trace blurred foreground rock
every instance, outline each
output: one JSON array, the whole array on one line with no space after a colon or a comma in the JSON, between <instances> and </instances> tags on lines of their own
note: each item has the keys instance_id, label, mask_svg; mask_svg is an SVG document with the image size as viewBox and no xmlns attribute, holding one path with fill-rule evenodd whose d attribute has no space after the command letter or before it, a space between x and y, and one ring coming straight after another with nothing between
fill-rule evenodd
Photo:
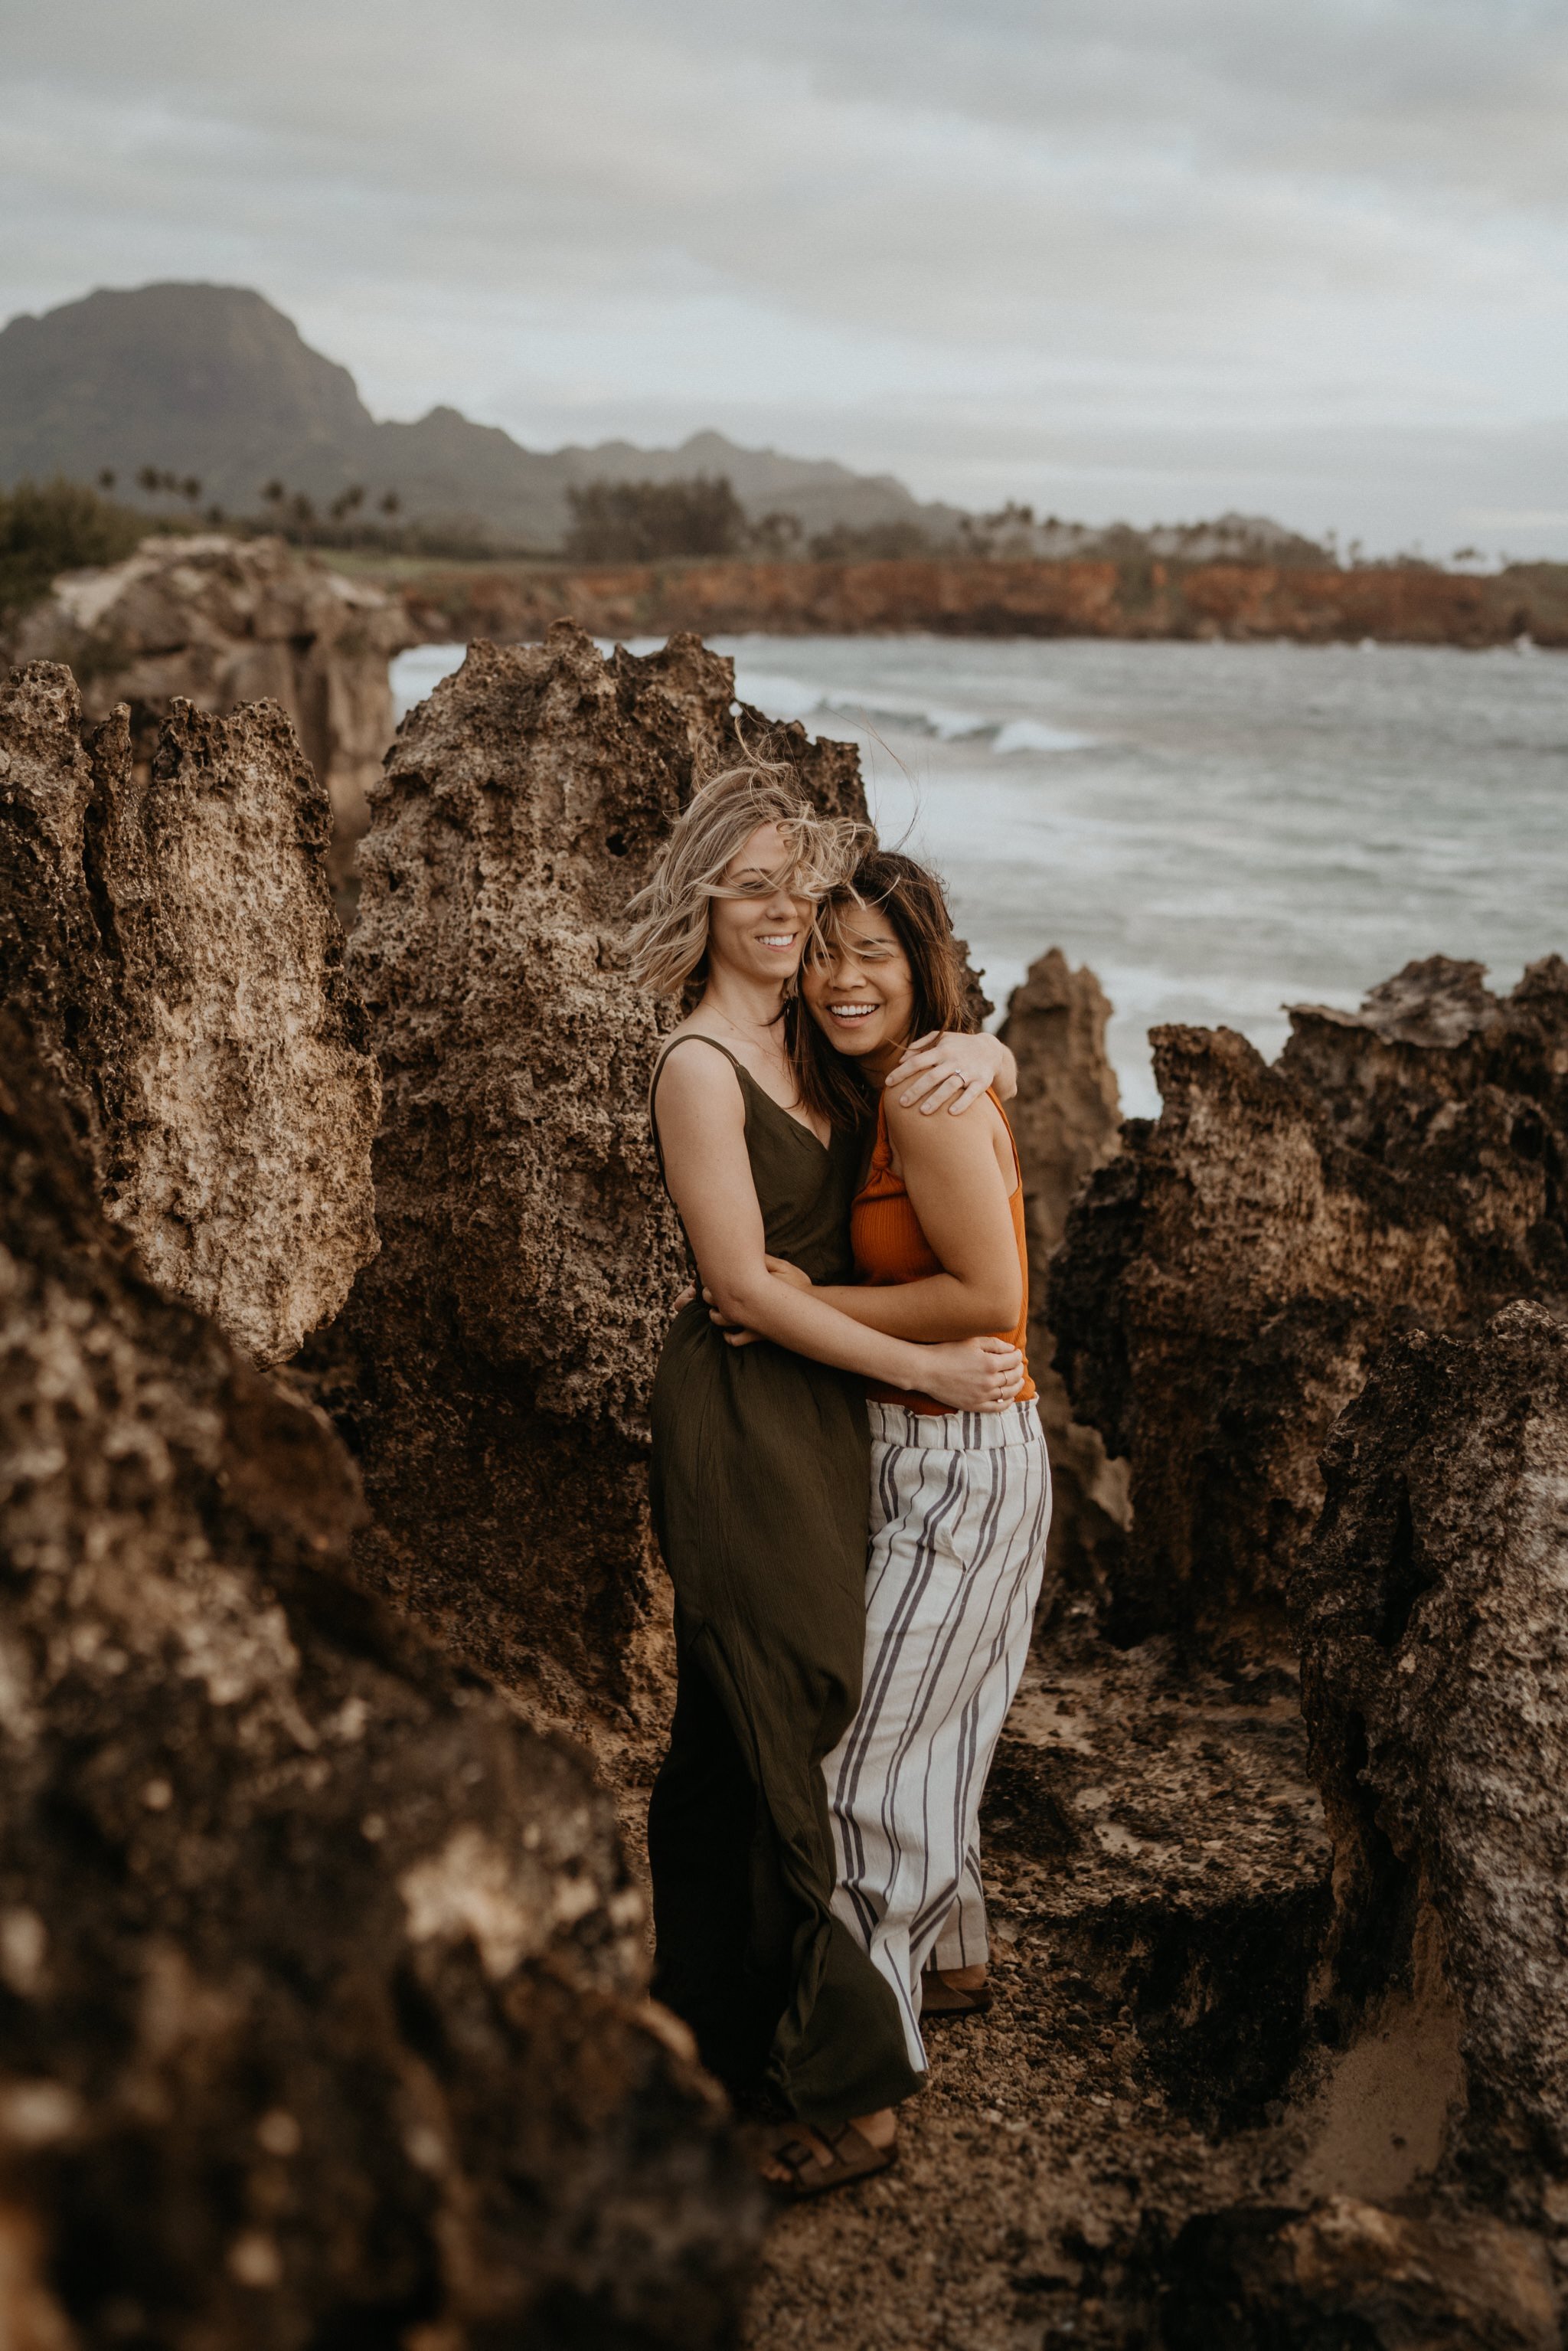
<instances>
[{"instance_id":1,"label":"blurred foreground rock","mask_svg":"<svg viewBox=\"0 0 1568 2351\"><path fill-rule=\"evenodd\" d=\"M340 1573L360 1500L345 1455L319 1416L286 1400L202 1319L150 1287L100 1216L28 1034L8 1011L0 1022L0 2141L5 2340L36 2350L402 2344L409 2351L726 2344L757 2228L756 2194L675 2027L643 2004L640 1909L607 1811L575 1753L520 1727L491 1692L454 1674Z\"/></svg>"},{"instance_id":2,"label":"blurred foreground rock","mask_svg":"<svg viewBox=\"0 0 1568 2351\"><path fill-rule=\"evenodd\" d=\"M1325 1455L1328 1502L1297 1586L1304 1620L1303 1696L1314 1763L1336 1848L1335 1909L1319 1990L1335 2039L1348 2038L1367 2010L1412 1984L1434 1953L1455 2009L1461 2074L1441 2168L1506 2215L1558 2228L1568 2273L1568 1329L1534 1305L1517 1303L1465 1343L1419 1332L1395 1343L1336 1427Z\"/></svg>"},{"instance_id":3,"label":"blurred foreground rock","mask_svg":"<svg viewBox=\"0 0 1568 2351\"><path fill-rule=\"evenodd\" d=\"M1113 1625L1122 1639L1166 1627L1195 1635L1233 1656L1291 1660L1283 1594L1322 1502L1318 1455L1338 1412L1358 1393L1377 1353L1402 1329L1467 1330L1514 1297L1568 1300L1568 1215L1559 1173L1568 1156L1568 964L1554 956L1532 967L1506 999L1485 990L1480 967L1434 957L1371 993L1359 1015L1298 1008L1286 1050L1272 1067L1236 1033L1175 1027L1155 1031L1155 1068L1165 1105L1158 1122L1129 1122L1124 1150L1095 1176L1072 1213L1046 1305L1072 1407L1132 1462L1133 1531L1115 1573Z\"/></svg>"},{"instance_id":4,"label":"blurred foreground rock","mask_svg":"<svg viewBox=\"0 0 1568 2351\"><path fill-rule=\"evenodd\" d=\"M1028 1350L1052 1466L1053 1497L1047 1588L1088 1592L1103 1598L1130 1522L1126 1463L1109 1459L1098 1432L1075 1421L1061 1374L1051 1362L1055 1343L1046 1317L1050 1262L1064 1236L1069 1207L1079 1189L1119 1149L1120 1103L1116 1080L1105 1051L1105 1027L1112 1008L1088 967L1073 971L1060 950L1053 947L1031 965L1024 983L1012 991L1000 1035L1018 1059L1019 1093L1009 1109L1023 1172L1030 1303Z\"/></svg>"},{"instance_id":5,"label":"blurred foreground rock","mask_svg":"<svg viewBox=\"0 0 1568 2351\"><path fill-rule=\"evenodd\" d=\"M134 765L122 710L83 742L77 685L65 667L37 663L0 686L0 975L6 1000L23 1006L93 1171L100 1201L162 1287L215 1319L235 1344L261 1364L278 1363L340 1309L358 1269L375 1250L370 1160L380 1088L357 1001L343 977L341 936L325 880L329 811L283 711L268 703L218 719L177 702L158 733L148 767Z\"/></svg>"},{"instance_id":6,"label":"blurred foreground rock","mask_svg":"<svg viewBox=\"0 0 1568 2351\"><path fill-rule=\"evenodd\" d=\"M121 701L130 705L133 757L145 764L177 697L210 714L228 714L245 703L271 698L287 712L331 802L338 840L333 877L339 879L368 820L367 794L393 731L388 666L391 656L419 640L400 601L368 583L351 580L275 538L241 539L213 534L188 538L150 537L136 553L119 565L63 575L47 599L16 621L4 653L15 664L42 659L68 664L78 680L89 717L103 718Z\"/></svg>"},{"instance_id":7,"label":"blurred foreground rock","mask_svg":"<svg viewBox=\"0 0 1568 2351\"><path fill-rule=\"evenodd\" d=\"M361 858L364 894L349 956L382 1064L386 1105L374 1165L382 1254L361 1278L329 1348L321 1390L352 1436L377 1522L359 1549L363 1571L460 1652L574 1723L596 1707L626 1726L663 1679L668 1589L653 1561L645 1505L646 1399L671 1301L685 1275L676 1225L660 1186L644 1104L660 1032L674 1015L632 989L624 973L625 904L697 779L736 753L732 665L687 638L648 658L603 657L579 630L561 622L539 648L479 646L401 726ZM781 740L823 808L864 813L854 751L791 730ZM769 731L755 711L741 720L753 745Z\"/></svg>"}]
</instances>

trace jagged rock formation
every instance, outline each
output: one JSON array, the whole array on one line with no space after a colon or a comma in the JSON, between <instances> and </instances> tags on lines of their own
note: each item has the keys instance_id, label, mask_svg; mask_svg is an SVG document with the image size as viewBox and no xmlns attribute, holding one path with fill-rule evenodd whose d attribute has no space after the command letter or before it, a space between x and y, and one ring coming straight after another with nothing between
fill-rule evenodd
<instances>
[{"instance_id":1,"label":"jagged rock formation","mask_svg":"<svg viewBox=\"0 0 1568 2351\"><path fill-rule=\"evenodd\" d=\"M330 799L340 842L340 869L368 820L367 789L377 775L393 726L387 665L392 655L418 640L400 601L368 583L348 580L274 538L241 539L213 534L189 538L154 537L118 566L63 575L48 599L20 616L4 650L13 664L40 659L68 664L77 675L89 718L102 719L120 702L129 704L135 754L145 762L177 698L220 716L259 699L276 699L288 714Z\"/></svg>"},{"instance_id":2,"label":"jagged rock formation","mask_svg":"<svg viewBox=\"0 0 1568 2351\"><path fill-rule=\"evenodd\" d=\"M1010 1112L1023 1171L1030 1299L1028 1351L1052 1463L1054 1496L1049 1561L1051 1579L1067 1588L1103 1593L1129 1521L1125 1463L1109 1460L1097 1432L1076 1422L1052 1354L1055 1343L1045 1313L1049 1262L1063 1238L1069 1207L1078 1189L1119 1148L1120 1104L1115 1077L1105 1052L1105 1029L1112 1008L1092 970L1072 971L1060 949L1051 948L1030 967L1024 983L1012 991L1000 1035L1018 1059L1019 1092Z\"/></svg>"},{"instance_id":3,"label":"jagged rock formation","mask_svg":"<svg viewBox=\"0 0 1568 2351\"><path fill-rule=\"evenodd\" d=\"M380 1085L341 968L341 938L325 881L329 808L281 709L267 703L224 720L176 703L144 770L134 766L123 709L82 742L80 703L69 671L38 663L0 687L0 977L7 1000L25 1005L54 1081L68 1107L108 1215L133 1238L145 1266L165 1289L216 1319L234 1343L259 1363L278 1363L340 1307L357 1270L375 1249L370 1163Z\"/></svg>"},{"instance_id":4,"label":"jagged rock formation","mask_svg":"<svg viewBox=\"0 0 1568 2351\"><path fill-rule=\"evenodd\" d=\"M382 1064L386 1107L374 1165L382 1254L359 1281L341 1323L343 1419L360 1450L379 1528L361 1547L364 1572L485 1667L578 1719L585 1693L614 1708L633 1708L667 1605L652 1567L645 1504L645 1402L671 1301L685 1277L676 1226L661 1190L644 1107L663 1013L623 976L624 905L696 780L734 751L732 665L687 638L646 659L601 655L566 622L538 649L480 646L401 727L361 854L364 895L349 956ZM810 743L797 727L780 739L823 807L864 813L852 748ZM752 712L748 741L768 730Z\"/></svg>"},{"instance_id":5,"label":"jagged rock formation","mask_svg":"<svg viewBox=\"0 0 1568 2351\"><path fill-rule=\"evenodd\" d=\"M1235 1033L1169 1027L1154 1032L1163 1108L1157 1123L1129 1122L1125 1150L1094 1177L1071 1214L1047 1306L1073 1409L1132 1459L1133 1532L1115 1575L1116 1625L1124 1637L1171 1625L1239 1650L1284 1653L1283 1594L1322 1501L1318 1454L1337 1414L1358 1393L1379 1350L1402 1328L1469 1329L1513 1297L1568 1297L1568 1212L1560 1173L1568 1156L1568 964L1550 956L1500 1001L1481 986L1481 967L1433 957L1373 992L1358 1015L1300 1008L1285 1051L1272 1067Z\"/></svg>"},{"instance_id":6,"label":"jagged rock formation","mask_svg":"<svg viewBox=\"0 0 1568 2351\"><path fill-rule=\"evenodd\" d=\"M1568 1326L1521 1301L1464 1343L1417 1332L1394 1344L1335 1427L1325 1456L1327 1506L1296 1588L1303 1620L1303 1697L1314 1762L1336 1848L1335 1907L1322 1994L1337 2030L1416 1966L1422 1931L1434 1936L1446 1984L1458 2009L1464 2096L1444 2161L1448 2172L1517 2220L1555 2220L1568 2266L1568 1837L1561 1794L1568 1770Z\"/></svg>"},{"instance_id":7,"label":"jagged rock formation","mask_svg":"<svg viewBox=\"0 0 1568 2351\"><path fill-rule=\"evenodd\" d=\"M497 1697L454 1673L340 1575L358 1492L338 1440L230 1350L214 1326L153 1290L101 1217L26 1031L9 1010L0 1019L0 2131L8 2338L50 2351L382 2343L479 2351L505 2343L687 2347L731 2341L739 2278L757 2234L756 2192L675 2028L643 2004L640 1915L606 1806L574 1753L520 1727Z\"/></svg>"}]
</instances>

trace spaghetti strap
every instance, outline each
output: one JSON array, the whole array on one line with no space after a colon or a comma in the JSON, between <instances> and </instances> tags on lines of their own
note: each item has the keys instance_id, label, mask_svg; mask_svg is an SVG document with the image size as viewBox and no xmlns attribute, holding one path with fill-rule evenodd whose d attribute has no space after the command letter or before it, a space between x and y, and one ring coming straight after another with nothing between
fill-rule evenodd
<instances>
[{"instance_id":1,"label":"spaghetti strap","mask_svg":"<svg viewBox=\"0 0 1568 2351\"><path fill-rule=\"evenodd\" d=\"M744 1092L745 1069L737 1057L717 1040L700 1031L688 1031L669 1040L660 1053L650 1080L647 1102L647 1110L653 1144L661 1176L667 1186L663 1152L654 1110L656 1090L665 1064L674 1050L687 1041L698 1041L711 1046L730 1061Z\"/></svg>"},{"instance_id":2,"label":"spaghetti strap","mask_svg":"<svg viewBox=\"0 0 1568 2351\"><path fill-rule=\"evenodd\" d=\"M738 1073L743 1066L736 1056L717 1040L700 1031L691 1030L668 1041L660 1053L650 1081L649 1097L650 1111L660 1075L670 1055L683 1044L691 1041L703 1042L720 1051Z\"/></svg>"}]
</instances>

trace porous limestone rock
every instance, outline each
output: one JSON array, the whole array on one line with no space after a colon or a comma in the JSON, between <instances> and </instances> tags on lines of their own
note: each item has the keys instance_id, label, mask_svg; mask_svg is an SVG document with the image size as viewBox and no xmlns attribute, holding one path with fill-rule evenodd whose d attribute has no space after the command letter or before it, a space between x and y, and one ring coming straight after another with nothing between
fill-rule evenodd
<instances>
[{"instance_id":1,"label":"porous limestone rock","mask_svg":"<svg viewBox=\"0 0 1568 2351\"><path fill-rule=\"evenodd\" d=\"M660 1037L675 1015L633 989L625 973L626 904L697 780L737 754L732 664L685 637L651 657L601 656L586 635L564 622L538 648L471 647L465 664L402 722L361 852L362 906L349 954L382 1063L386 1108L374 1164L382 1254L360 1279L336 1336L340 1367L322 1385L359 1449L378 1526L361 1543L362 1570L471 1659L575 1721L584 1697L634 1715L651 1650L662 1654L667 1589L653 1571L645 1495L647 1392L685 1259L652 1149L645 1095ZM864 814L854 752L790 728L775 739L824 810ZM768 738L767 722L752 712L741 720L752 747Z\"/></svg>"},{"instance_id":2,"label":"porous limestone rock","mask_svg":"<svg viewBox=\"0 0 1568 2351\"><path fill-rule=\"evenodd\" d=\"M340 1572L360 1501L348 1459L327 1424L235 1354L214 1325L155 1290L99 1214L25 1028L0 1014L0 2224L1 2335L39 2351L207 2351L382 2344L436 2351L729 2344L759 2198L679 2027L647 2004L640 1913L604 1800L573 1751L519 1725L497 1694L453 1671Z\"/></svg>"},{"instance_id":3,"label":"porous limestone rock","mask_svg":"<svg viewBox=\"0 0 1568 2351\"><path fill-rule=\"evenodd\" d=\"M1321 1996L1339 2036L1370 1999L1414 1970L1423 1934L1433 1939L1458 2013L1464 2093L1443 2168L1513 2219L1557 2218L1568 2252L1568 1328L1537 1305L1519 1301L1466 1341L1419 1332L1395 1342L1333 1431L1324 1456L1327 1504L1295 1586L1303 1625L1303 1699L1313 1761L1335 1846L1335 1907Z\"/></svg>"},{"instance_id":4,"label":"porous limestone rock","mask_svg":"<svg viewBox=\"0 0 1568 2351\"><path fill-rule=\"evenodd\" d=\"M220 716L263 698L275 700L287 711L334 810L341 866L368 820L367 795L394 727L387 665L392 655L419 640L400 601L366 581L351 580L275 538L238 539L214 533L184 538L151 536L135 554L117 565L62 575L48 596L15 622L5 649L9 661L58 660L74 669L89 718L104 718L120 702L130 705L136 756L146 760L177 698Z\"/></svg>"},{"instance_id":5,"label":"porous limestone rock","mask_svg":"<svg viewBox=\"0 0 1568 2351\"><path fill-rule=\"evenodd\" d=\"M283 711L267 703L221 719L175 703L145 768L133 764L123 709L83 742L78 691L68 669L37 663L0 687L0 978L7 999L25 1005L111 1219L132 1238L145 1267L165 1289L217 1320L234 1343L261 1364L277 1364L340 1308L357 1270L375 1249L370 1160L380 1085L342 967L341 935L325 880L329 809Z\"/></svg>"},{"instance_id":6,"label":"porous limestone rock","mask_svg":"<svg viewBox=\"0 0 1568 2351\"><path fill-rule=\"evenodd\" d=\"M1081 1185L1119 1148L1120 1104L1116 1080L1105 1051L1105 1029L1112 1009L1092 970L1072 970L1060 949L1051 948L1030 966L1024 983L1012 991L999 1034L1018 1061L1018 1096L1009 1110L1022 1168L1030 1280L1028 1353L1052 1466L1053 1504L1047 1584L1103 1594L1129 1523L1126 1463L1109 1459L1098 1432L1075 1421L1061 1377L1052 1362L1055 1342L1046 1319L1049 1265L1063 1238L1069 1207Z\"/></svg>"},{"instance_id":7,"label":"porous limestone rock","mask_svg":"<svg viewBox=\"0 0 1568 2351\"><path fill-rule=\"evenodd\" d=\"M1115 1574L1117 1626L1124 1638L1171 1626L1240 1649L1284 1654L1283 1591L1322 1506L1319 1454L1329 1429L1390 1337L1413 1325L1463 1331L1513 1297L1568 1298L1568 1215L1558 1173L1568 1155L1568 965L1554 956L1531 967L1511 996L1499 1000L1481 986L1481 968L1434 957L1374 991L1358 1015L1299 1008L1287 1048L1272 1067L1236 1033L1172 1026L1153 1032L1163 1108L1158 1122L1128 1122L1125 1150L1093 1176L1071 1214L1047 1306L1073 1409L1132 1461L1133 1530Z\"/></svg>"}]
</instances>

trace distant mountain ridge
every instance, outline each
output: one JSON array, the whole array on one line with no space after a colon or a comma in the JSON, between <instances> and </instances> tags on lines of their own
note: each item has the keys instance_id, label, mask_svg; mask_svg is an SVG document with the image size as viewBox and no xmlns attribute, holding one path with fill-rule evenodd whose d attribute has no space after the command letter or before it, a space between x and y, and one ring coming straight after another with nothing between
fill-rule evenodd
<instances>
[{"instance_id":1,"label":"distant mountain ridge","mask_svg":"<svg viewBox=\"0 0 1568 2351\"><path fill-rule=\"evenodd\" d=\"M112 470L120 496L136 497L135 475L145 465L201 479L204 497L238 514L256 512L265 483L277 478L322 505L356 484L375 498L394 490L408 519L464 527L505 545L555 549L569 525L568 487L594 478L664 480L700 473L727 475L751 518L773 510L793 515L806 533L914 523L939 540L951 538L963 518L956 507L922 504L891 475L861 476L841 465L741 448L716 432L697 433L677 449L643 449L624 441L539 454L444 405L413 423L378 422L362 402L350 371L308 347L290 319L257 293L242 287L172 281L129 290L101 289L39 316L18 315L0 329L0 486L60 475L87 482Z\"/></svg>"}]
</instances>

